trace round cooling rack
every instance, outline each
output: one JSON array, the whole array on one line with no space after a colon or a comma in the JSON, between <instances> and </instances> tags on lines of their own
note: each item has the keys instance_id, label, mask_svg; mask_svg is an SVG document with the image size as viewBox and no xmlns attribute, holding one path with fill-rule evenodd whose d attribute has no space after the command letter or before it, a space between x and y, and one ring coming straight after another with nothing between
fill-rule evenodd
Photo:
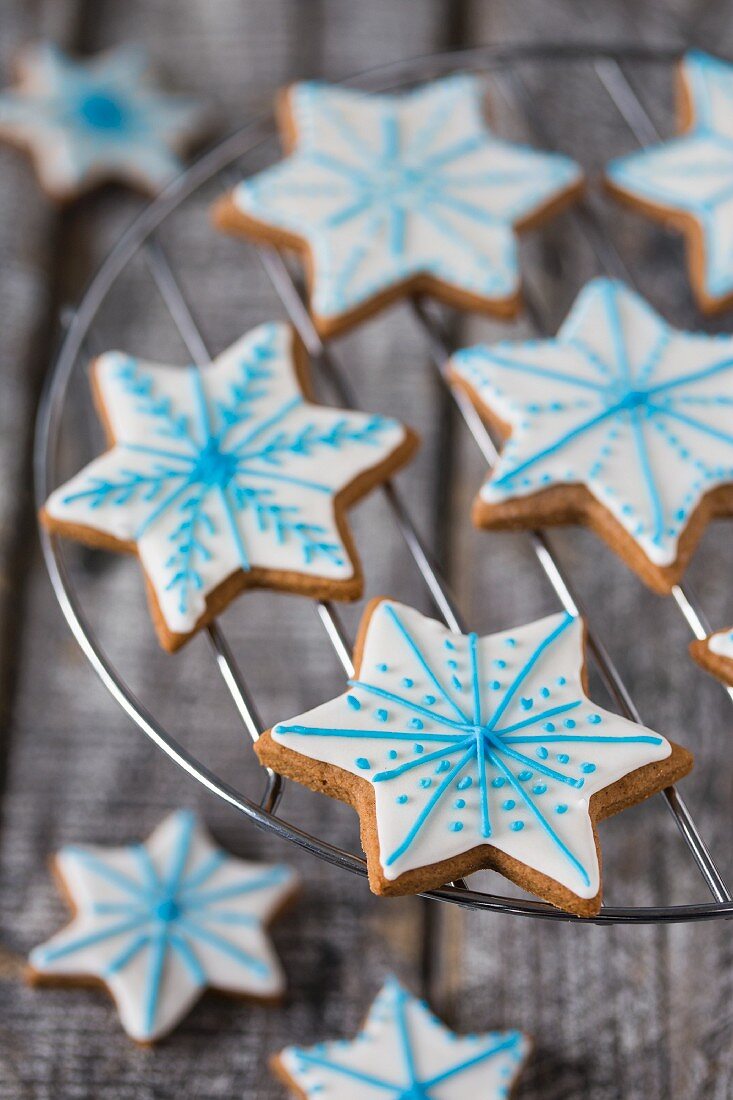
<instances>
[{"instance_id":1,"label":"round cooling rack","mask_svg":"<svg viewBox=\"0 0 733 1100\"><path fill-rule=\"evenodd\" d=\"M117 243L90 284L77 308L65 318L65 335L45 387L38 414L34 455L36 500L40 508L59 481L57 462L70 383L94 349L94 323L114 284L135 256L142 254L194 363L206 365L210 356L156 232L187 197L200 187L219 181L223 192L250 170L248 158L276 133L271 119L258 119L214 147L145 208ZM637 143L648 144L660 137L629 76L636 68L672 66L680 51L574 45L551 47L482 48L428 57L385 67L344 83L372 91L387 91L459 70L491 74L493 88L523 117L528 131L541 148L553 148L520 73L520 61L550 66L583 64L601 84ZM344 869L365 876L367 864L360 855L341 849L279 817L278 809L284 781L271 772L259 803L243 795L182 746L130 688L98 642L66 564L61 540L40 529L43 552L54 590L73 634L107 689L147 736L195 779L262 827ZM695 904L648 907L603 907L594 924L702 921L733 916L733 899L682 797L672 787L661 794L706 887L705 901ZM301 289L277 250L261 248L260 255L274 289L311 355L344 405L355 406L351 388L312 325ZM452 630L467 629L446 585L397 490L389 483L383 490L394 519L440 616ZM411 306L426 338L429 355L489 466L498 455L490 435L472 405L445 378L445 365L452 351L438 314L428 305L416 302ZM480 892L458 881L424 896L477 909L555 920L580 920L547 904ZM208 637L221 677L251 738L256 739L264 727L243 674L218 621L208 627ZM588 206L581 203L572 212L604 271L633 285L635 279ZM527 537L562 606L571 613L583 615L583 607L550 544L541 532L530 532ZM620 712L635 722L642 720L599 635L588 631L590 655ZM351 648L335 606L322 601L316 606L326 632L347 675L352 675ZM672 594L694 637L704 638L711 628L690 589L677 585ZM539 335L546 335L540 300L525 286L525 313Z\"/></svg>"}]
</instances>

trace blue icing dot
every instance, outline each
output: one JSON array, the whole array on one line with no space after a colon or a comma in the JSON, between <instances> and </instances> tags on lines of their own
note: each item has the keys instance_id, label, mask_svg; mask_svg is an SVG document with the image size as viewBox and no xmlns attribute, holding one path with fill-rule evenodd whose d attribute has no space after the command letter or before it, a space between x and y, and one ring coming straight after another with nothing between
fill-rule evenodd
<instances>
[{"instance_id":1,"label":"blue icing dot","mask_svg":"<svg viewBox=\"0 0 733 1100\"><path fill-rule=\"evenodd\" d=\"M545 731L550 733L555 732L556 727L552 722L548 722L544 724L543 728Z\"/></svg>"},{"instance_id":2,"label":"blue icing dot","mask_svg":"<svg viewBox=\"0 0 733 1100\"><path fill-rule=\"evenodd\" d=\"M462 798L457 798L454 802L454 808L461 809L465 808L466 804L465 800Z\"/></svg>"},{"instance_id":3,"label":"blue icing dot","mask_svg":"<svg viewBox=\"0 0 733 1100\"><path fill-rule=\"evenodd\" d=\"M432 783L432 779L428 777L420 779L419 784L423 789L428 789Z\"/></svg>"},{"instance_id":4,"label":"blue icing dot","mask_svg":"<svg viewBox=\"0 0 733 1100\"><path fill-rule=\"evenodd\" d=\"M532 698L524 697L520 697L520 704L523 710L529 710L533 708L534 702Z\"/></svg>"},{"instance_id":5,"label":"blue icing dot","mask_svg":"<svg viewBox=\"0 0 733 1100\"><path fill-rule=\"evenodd\" d=\"M461 691L462 689L462 685L458 677L454 674L451 678L452 685L456 690Z\"/></svg>"},{"instance_id":6,"label":"blue icing dot","mask_svg":"<svg viewBox=\"0 0 733 1100\"><path fill-rule=\"evenodd\" d=\"M472 777L466 776L457 782L457 789L462 791L467 789L472 786Z\"/></svg>"},{"instance_id":7,"label":"blue icing dot","mask_svg":"<svg viewBox=\"0 0 733 1100\"><path fill-rule=\"evenodd\" d=\"M450 831L454 832L458 832L462 831L463 827L463 823L459 821L452 821L449 826Z\"/></svg>"},{"instance_id":8,"label":"blue icing dot","mask_svg":"<svg viewBox=\"0 0 733 1100\"><path fill-rule=\"evenodd\" d=\"M557 754L557 759L560 764L565 764L569 763L570 758L568 754L564 753Z\"/></svg>"},{"instance_id":9,"label":"blue icing dot","mask_svg":"<svg viewBox=\"0 0 733 1100\"><path fill-rule=\"evenodd\" d=\"M380 663L376 665L377 672L378 671L383 672L387 672L388 670L388 666L384 663Z\"/></svg>"},{"instance_id":10,"label":"blue icing dot","mask_svg":"<svg viewBox=\"0 0 733 1100\"><path fill-rule=\"evenodd\" d=\"M351 695L347 695L347 703L350 708L357 711L361 709L361 704L359 700L355 696Z\"/></svg>"},{"instance_id":11,"label":"blue icing dot","mask_svg":"<svg viewBox=\"0 0 733 1100\"><path fill-rule=\"evenodd\" d=\"M532 789L534 794L539 795L544 794L547 790L547 786L543 783L536 783Z\"/></svg>"},{"instance_id":12,"label":"blue icing dot","mask_svg":"<svg viewBox=\"0 0 733 1100\"><path fill-rule=\"evenodd\" d=\"M392 749L388 751L388 757L392 760L397 759L398 754L396 750Z\"/></svg>"},{"instance_id":13,"label":"blue icing dot","mask_svg":"<svg viewBox=\"0 0 733 1100\"><path fill-rule=\"evenodd\" d=\"M424 747L422 744L416 743L413 747L415 753L419 755L424 752Z\"/></svg>"},{"instance_id":14,"label":"blue icing dot","mask_svg":"<svg viewBox=\"0 0 733 1100\"><path fill-rule=\"evenodd\" d=\"M412 688L414 685L414 681L409 677L404 677L402 680L402 685L406 688Z\"/></svg>"},{"instance_id":15,"label":"blue icing dot","mask_svg":"<svg viewBox=\"0 0 733 1100\"><path fill-rule=\"evenodd\" d=\"M557 682L558 686L564 686L567 682L565 677L561 676L562 677L558 677Z\"/></svg>"},{"instance_id":16,"label":"blue icing dot","mask_svg":"<svg viewBox=\"0 0 733 1100\"><path fill-rule=\"evenodd\" d=\"M386 709L380 708L375 711L375 715L377 719L381 722L385 722L388 717L388 713Z\"/></svg>"},{"instance_id":17,"label":"blue icing dot","mask_svg":"<svg viewBox=\"0 0 733 1100\"><path fill-rule=\"evenodd\" d=\"M524 822L520 820L515 820L517 821L512 822L510 826L511 830L517 832L523 830L524 826Z\"/></svg>"},{"instance_id":18,"label":"blue icing dot","mask_svg":"<svg viewBox=\"0 0 733 1100\"><path fill-rule=\"evenodd\" d=\"M447 638L444 642L444 648L448 650L455 650L455 645L448 639Z\"/></svg>"},{"instance_id":19,"label":"blue icing dot","mask_svg":"<svg viewBox=\"0 0 733 1100\"><path fill-rule=\"evenodd\" d=\"M82 99L78 107L79 116L89 126L94 129L110 131L121 131L125 125L125 111L123 105L111 96L102 92L91 92Z\"/></svg>"},{"instance_id":20,"label":"blue icing dot","mask_svg":"<svg viewBox=\"0 0 733 1100\"><path fill-rule=\"evenodd\" d=\"M504 786L505 782L504 777L498 776L492 780L492 787L496 788L500 788Z\"/></svg>"},{"instance_id":21,"label":"blue icing dot","mask_svg":"<svg viewBox=\"0 0 733 1100\"><path fill-rule=\"evenodd\" d=\"M436 769L436 774L443 773L451 769L451 764L449 760L441 760Z\"/></svg>"},{"instance_id":22,"label":"blue icing dot","mask_svg":"<svg viewBox=\"0 0 733 1100\"><path fill-rule=\"evenodd\" d=\"M520 781L525 782L531 779L533 774L529 769L525 769L518 773L518 777L517 777Z\"/></svg>"},{"instance_id":23,"label":"blue icing dot","mask_svg":"<svg viewBox=\"0 0 733 1100\"><path fill-rule=\"evenodd\" d=\"M458 663L456 660L452 659L446 662L448 668L452 669L454 670L458 668Z\"/></svg>"},{"instance_id":24,"label":"blue icing dot","mask_svg":"<svg viewBox=\"0 0 733 1100\"><path fill-rule=\"evenodd\" d=\"M421 730L424 728L424 724L420 718L414 717L408 723L411 728L417 730Z\"/></svg>"},{"instance_id":25,"label":"blue icing dot","mask_svg":"<svg viewBox=\"0 0 733 1100\"><path fill-rule=\"evenodd\" d=\"M583 763L581 766L581 771L587 774L593 773L596 769L596 765L592 763Z\"/></svg>"},{"instance_id":26,"label":"blue icing dot","mask_svg":"<svg viewBox=\"0 0 733 1100\"><path fill-rule=\"evenodd\" d=\"M596 725L601 723L602 719L600 715L594 713L587 716L587 722L591 724Z\"/></svg>"},{"instance_id":27,"label":"blue icing dot","mask_svg":"<svg viewBox=\"0 0 733 1100\"><path fill-rule=\"evenodd\" d=\"M400 794L402 795L397 796L396 801L399 804L405 804L408 800L408 796L404 794Z\"/></svg>"},{"instance_id":28,"label":"blue icing dot","mask_svg":"<svg viewBox=\"0 0 733 1100\"><path fill-rule=\"evenodd\" d=\"M436 697L431 694L426 694L423 699L424 703L429 706L434 704L436 701Z\"/></svg>"},{"instance_id":29,"label":"blue icing dot","mask_svg":"<svg viewBox=\"0 0 733 1100\"><path fill-rule=\"evenodd\" d=\"M506 799L502 804L502 809L509 811L514 809L516 805L515 800L511 799Z\"/></svg>"},{"instance_id":30,"label":"blue icing dot","mask_svg":"<svg viewBox=\"0 0 733 1100\"><path fill-rule=\"evenodd\" d=\"M559 803L555 808L555 812L561 815L567 812L568 808L567 804Z\"/></svg>"},{"instance_id":31,"label":"blue icing dot","mask_svg":"<svg viewBox=\"0 0 733 1100\"><path fill-rule=\"evenodd\" d=\"M543 746L539 746L536 750L536 754L539 759L544 760L548 758L549 754L548 750Z\"/></svg>"},{"instance_id":32,"label":"blue icing dot","mask_svg":"<svg viewBox=\"0 0 733 1100\"><path fill-rule=\"evenodd\" d=\"M569 729L575 728L576 724L575 719L569 718L564 720L564 726Z\"/></svg>"},{"instance_id":33,"label":"blue icing dot","mask_svg":"<svg viewBox=\"0 0 733 1100\"><path fill-rule=\"evenodd\" d=\"M490 687L494 690L498 690L501 688L501 684L499 680L494 680L490 682Z\"/></svg>"},{"instance_id":34,"label":"blue icing dot","mask_svg":"<svg viewBox=\"0 0 733 1100\"><path fill-rule=\"evenodd\" d=\"M368 770L370 767L370 763L368 759L364 757L356 758L355 763L357 767L363 770Z\"/></svg>"},{"instance_id":35,"label":"blue icing dot","mask_svg":"<svg viewBox=\"0 0 733 1100\"><path fill-rule=\"evenodd\" d=\"M516 639L512 637L507 637L504 642L505 645L512 648L516 646Z\"/></svg>"},{"instance_id":36,"label":"blue icing dot","mask_svg":"<svg viewBox=\"0 0 733 1100\"><path fill-rule=\"evenodd\" d=\"M505 669L507 666L507 662L502 659L496 659L492 662L495 667L501 669Z\"/></svg>"},{"instance_id":37,"label":"blue icing dot","mask_svg":"<svg viewBox=\"0 0 733 1100\"><path fill-rule=\"evenodd\" d=\"M543 698L547 698L551 695L550 690L546 687L544 687L540 689L540 694Z\"/></svg>"}]
</instances>

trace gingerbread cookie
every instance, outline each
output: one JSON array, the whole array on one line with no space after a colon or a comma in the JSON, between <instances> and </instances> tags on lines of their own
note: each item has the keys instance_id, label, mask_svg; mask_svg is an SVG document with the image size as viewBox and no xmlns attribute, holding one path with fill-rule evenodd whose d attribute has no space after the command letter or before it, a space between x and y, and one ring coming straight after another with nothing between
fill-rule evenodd
<instances>
[{"instance_id":1,"label":"gingerbread cookie","mask_svg":"<svg viewBox=\"0 0 733 1100\"><path fill-rule=\"evenodd\" d=\"M548 524L585 523L596 531L652 589L665 595L679 581L709 519L733 513L733 337L683 333L670 327L637 295L620 283L598 278L585 286L555 339L500 343L458 351L450 363L451 377L466 390L488 423L508 439L490 478L481 489L473 510L476 525L491 528L536 527Z\"/></svg>"},{"instance_id":2,"label":"gingerbread cookie","mask_svg":"<svg viewBox=\"0 0 733 1100\"><path fill-rule=\"evenodd\" d=\"M456 306L503 316L515 313L520 302L516 231L536 224L575 197L582 188L582 172L571 159L503 141L490 131L483 120L481 84L475 77L463 75L441 80L400 96L373 95L312 82L291 85L280 97L279 115L286 160L240 184L214 208L215 223L222 230L305 253L313 319L322 336L334 335L404 295L425 292Z\"/></svg>"},{"instance_id":3,"label":"gingerbread cookie","mask_svg":"<svg viewBox=\"0 0 733 1100\"><path fill-rule=\"evenodd\" d=\"M34 982L91 982L104 984L114 999L125 1031L138 1042L151 1043L175 1028L207 987L249 998L271 1001L281 998L286 982L267 935L266 925L294 894L298 881L290 867L241 861L216 848L193 814L181 811L168 816L145 843L118 848L67 846L56 855L54 863L62 887L75 911L70 924L30 954L30 979Z\"/></svg>"},{"instance_id":4,"label":"gingerbread cookie","mask_svg":"<svg viewBox=\"0 0 733 1100\"><path fill-rule=\"evenodd\" d=\"M301 1100L345 1100L346 1096L358 1100L468 1100L506 1100L530 1051L529 1039L517 1030L460 1036L451 1031L431 1013L427 1005L406 991L395 978L389 978L373 1003L364 1026L355 1039L323 1042L311 1048L288 1047L272 1060L274 1072Z\"/></svg>"},{"instance_id":5,"label":"gingerbread cookie","mask_svg":"<svg viewBox=\"0 0 733 1100\"><path fill-rule=\"evenodd\" d=\"M52 44L42 43L25 49L18 59L18 84L0 95L0 137L29 151L44 190L56 200L68 200L102 182L116 180L155 194L183 170L179 156L202 134L206 121L201 105L187 98L160 93L151 82L147 60L143 52L126 46L84 61L71 60Z\"/></svg>"},{"instance_id":6,"label":"gingerbread cookie","mask_svg":"<svg viewBox=\"0 0 733 1100\"><path fill-rule=\"evenodd\" d=\"M733 303L733 66L699 51L690 51L681 61L678 72L679 106L678 112L680 136L612 161L606 169L606 185L611 193L630 206L683 232L686 237L691 284L700 308L710 313L727 308Z\"/></svg>"},{"instance_id":7,"label":"gingerbread cookie","mask_svg":"<svg viewBox=\"0 0 733 1100\"><path fill-rule=\"evenodd\" d=\"M414 434L394 420L316 405L309 401L304 351L288 325L266 323L243 337L206 368L174 368L142 362L120 352L110 352L95 360L92 384L112 448L52 494L41 515L48 529L93 545L137 553L144 569L154 623L162 646L173 652L247 587L267 587L322 598L358 599L362 589L361 569L344 518L344 509L406 462L417 446Z\"/></svg>"},{"instance_id":8,"label":"gingerbread cookie","mask_svg":"<svg viewBox=\"0 0 733 1100\"><path fill-rule=\"evenodd\" d=\"M391 895L414 893L439 886L482 868L491 868L557 906L580 915L597 914L602 898L594 823L668 786L692 768L692 756L657 734L593 705L584 691L583 623L567 614L558 614L515 630L485 637L458 635L416 611L386 599L372 600L362 622L355 654L356 675L345 694L267 732L255 745L260 761L288 777L353 805L361 817L361 834L373 892Z\"/></svg>"},{"instance_id":9,"label":"gingerbread cookie","mask_svg":"<svg viewBox=\"0 0 733 1100\"><path fill-rule=\"evenodd\" d=\"M727 685L733 687L733 627L709 635L705 640L697 640L690 643L690 652L696 662L707 671Z\"/></svg>"}]
</instances>

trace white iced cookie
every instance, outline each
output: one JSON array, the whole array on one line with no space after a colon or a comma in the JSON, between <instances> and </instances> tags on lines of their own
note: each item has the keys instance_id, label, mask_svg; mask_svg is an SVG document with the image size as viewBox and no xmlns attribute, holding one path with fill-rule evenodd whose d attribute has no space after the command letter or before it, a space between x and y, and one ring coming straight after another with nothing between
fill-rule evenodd
<instances>
[{"instance_id":1,"label":"white iced cookie","mask_svg":"<svg viewBox=\"0 0 733 1100\"><path fill-rule=\"evenodd\" d=\"M192 813L179 811L166 818L145 843L115 848L68 846L56 854L55 866L75 913L70 925L30 953L32 979L97 980L107 986L114 999L125 1031L138 1042L152 1042L174 1028L208 987L248 997L271 1000L282 996L285 979L266 932L267 924L297 888L297 877L289 867L240 861L215 847Z\"/></svg>"},{"instance_id":2,"label":"white iced cookie","mask_svg":"<svg viewBox=\"0 0 733 1100\"><path fill-rule=\"evenodd\" d=\"M393 978L389 978L373 1003L361 1032L352 1040L327 1041L310 1048L288 1047L274 1059L274 1067L280 1078L306 1100L436 1100L506 1100L530 1050L529 1040L519 1031L499 1031L463 1036L455 1034L433 1015L426 1004L410 994Z\"/></svg>"},{"instance_id":3,"label":"white iced cookie","mask_svg":"<svg viewBox=\"0 0 733 1100\"><path fill-rule=\"evenodd\" d=\"M712 634L702 640L696 640L690 644L690 651L696 662L713 675L729 686L733 687L733 628L728 628Z\"/></svg>"},{"instance_id":4,"label":"white iced cookie","mask_svg":"<svg viewBox=\"0 0 733 1100\"><path fill-rule=\"evenodd\" d=\"M201 105L187 98L165 94L157 90L150 78L148 61L142 51L124 46L87 60L72 60L51 44L43 43L24 49L18 60L18 82L0 95L0 137L29 150L44 190L58 200L67 200L103 181L118 180L155 194L183 170L180 156L202 132L206 120Z\"/></svg>"},{"instance_id":5,"label":"white iced cookie","mask_svg":"<svg viewBox=\"0 0 733 1100\"><path fill-rule=\"evenodd\" d=\"M585 286L555 339L482 345L457 352L451 362L451 376L466 388L485 418L508 438L490 478L483 484L473 512L479 527L540 526L544 523L585 522L598 532L652 588L664 594L679 580L709 519L733 512L733 337L681 332L668 325L644 300L621 283L597 278Z\"/></svg>"},{"instance_id":6,"label":"white iced cookie","mask_svg":"<svg viewBox=\"0 0 733 1100\"><path fill-rule=\"evenodd\" d=\"M355 654L356 674L346 693L272 729L256 745L260 760L285 775L351 803L359 811L371 887L381 894L417 893L485 867L496 869L520 885L559 906L582 915L597 913L602 895L594 822L667 786L691 767L691 756L661 736L591 703L585 689L582 621L561 613L510 631L483 637L456 634L412 609L388 600L375 600L365 613Z\"/></svg>"},{"instance_id":7,"label":"white iced cookie","mask_svg":"<svg viewBox=\"0 0 733 1100\"><path fill-rule=\"evenodd\" d=\"M96 395L112 447L51 495L41 516L50 529L102 547L137 552L146 575L154 621L162 644L172 651L220 612L239 591L256 585L322 597L357 598L362 586L361 572L343 516L344 509L409 458L417 442L410 431L391 419L316 405L306 400L307 382L301 348L287 324L265 324L247 334L204 368L174 368L141 361L117 351L98 357L92 374Z\"/></svg>"},{"instance_id":8,"label":"white iced cookie","mask_svg":"<svg viewBox=\"0 0 733 1100\"><path fill-rule=\"evenodd\" d=\"M680 136L611 161L606 170L606 183L613 194L656 219L682 229L687 236L690 279L700 306L709 313L729 307L733 299L733 65L696 50L687 53L679 65Z\"/></svg>"},{"instance_id":9,"label":"white iced cookie","mask_svg":"<svg viewBox=\"0 0 733 1100\"><path fill-rule=\"evenodd\" d=\"M452 304L506 315L518 308L519 276L515 231L536 223L578 193L583 178L579 167L566 157L513 144L494 136L483 119L482 86L475 77L453 76L399 96L373 95L312 82L294 84L283 94L281 117L284 144L289 154L281 163L241 183L215 210L219 228L307 251L312 313L324 336L346 328L393 299L414 291L426 291Z\"/></svg>"}]
</instances>

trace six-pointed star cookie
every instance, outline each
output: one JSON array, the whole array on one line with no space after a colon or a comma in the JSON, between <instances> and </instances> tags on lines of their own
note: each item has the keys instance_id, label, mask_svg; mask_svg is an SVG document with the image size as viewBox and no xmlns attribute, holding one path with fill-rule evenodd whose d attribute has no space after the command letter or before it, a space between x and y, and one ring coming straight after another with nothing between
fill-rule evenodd
<instances>
[{"instance_id":1,"label":"six-pointed star cookie","mask_svg":"<svg viewBox=\"0 0 733 1100\"><path fill-rule=\"evenodd\" d=\"M733 627L713 633L703 640L697 640L690 643L690 653L698 664L724 683L733 687Z\"/></svg>"},{"instance_id":2,"label":"six-pointed star cookie","mask_svg":"<svg viewBox=\"0 0 733 1100\"><path fill-rule=\"evenodd\" d=\"M585 287L555 339L480 346L458 352L451 361L451 376L464 387L489 423L508 439L490 479L482 486L473 511L477 525L498 528L584 521L601 535L653 589L665 594L680 578L710 517L733 513L733 337L683 333L668 326L643 300L621 284L599 278Z\"/></svg>"},{"instance_id":3,"label":"six-pointed star cookie","mask_svg":"<svg viewBox=\"0 0 733 1100\"><path fill-rule=\"evenodd\" d=\"M692 51L686 55L678 68L680 136L612 161L606 169L606 186L615 196L661 221L680 228L686 235L691 283L701 308L710 313L728 307L733 301L733 66L698 51Z\"/></svg>"},{"instance_id":4,"label":"six-pointed star cookie","mask_svg":"<svg viewBox=\"0 0 733 1100\"><path fill-rule=\"evenodd\" d=\"M532 225L576 195L581 188L581 171L569 158L508 143L493 135L483 120L481 85L471 76L448 78L401 96L371 95L315 83L299 83L288 88L280 100L281 129L288 158L240 185L215 208L215 221L225 230L303 250L307 253L312 312L319 331L326 336L342 330L393 299L411 292L428 292L452 304L499 314L513 313L518 305L519 281L515 231Z\"/></svg>"},{"instance_id":5,"label":"six-pointed star cookie","mask_svg":"<svg viewBox=\"0 0 733 1100\"><path fill-rule=\"evenodd\" d=\"M126 46L85 61L72 61L53 45L44 43L25 49L18 61L18 83L0 95L0 137L29 150L42 185L52 197L63 201L106 180L119 180L155 194L183 169L178 156L201 134L205 119L201 106L186 98L162 94L151 83L144 53Z\"/></svg>"},{"instance_id":6,"label":"six-pointed star cookie","mask_svg":"<svg viewBox=\"0 0 733 1100\"><path fill-rule=\"evenodd\" d=\"M30 954L32 981L97 980L106 986L115 1000L124 1029L135 1041L152 1042L174 1028L207 987L269 1002L282 996L285 980L266 933L266 925L293 894L298 884L294 872L285 866L244 862L216 848L193 814L182 810L166 818L145 843L113 849L95 846L67 846L55 855L55 867L75 913L70 924Z\"/></svg>"},{"instance_id":7,"label":"six-pointed star cookie","mask_svg":"<svg viewBox=\"0 0 733 1100\"><path fill-rule=\"evenodd\" d=\"M360 815L371 888L381 894L402 894L432 888L481 868L494 868L522 886L570 912L588 916L599 911L601 888L594 822L663 789L691 768L691 755L651 731L595 706L586 696L584 685L583 627L581 621L561 613L512 631L481 638L456 634L406 606L380 599L371 602L362 623L355 655L356 675L345 694L267 732L255 747L261 761L282 774L351 803Z\"/></svg>"},{"instance_id":8,"label":"six-pointed star cookie","mask_svg":"<svg viewBox=\"0 0 733 1100\"><path fill-rule=\"evenodd\" d=\"M206 368L174 368L142 362L116 351L96 359L93 375L95 393L113 447L52 494L41 516L50 529L99 546L137 552L145 572L155 625L164 648L175 650L196 630L210 621L237 593L247 587L264 586L320 597L358 598L362 587L361 571L342 510L409 458L416 444L415 435L394 420L315 405L303 398L307 387L303 350L288 325L266 324L245 335Z\"/></svg>"},{"instance_id":9,"label":"six-pointed star cookie","mask_svg":"<svg viewBox=\"0 0 733 1100\"><path fill-rule=\"evenodd\" d=\"M389 978L373 1003L363 1028L353 1041L328 1041L310 1048L288 1047L273 1059L273 1068L279 1077L304 1100L343 1100L347 1096L353 1100L471 1100L506 1100L530 1048L529 1040L519 1031L491 1032L467 1036L456 1035L432 1014L427 1005L410 994L393 978Z\"/></svg>"}]
</instances>

